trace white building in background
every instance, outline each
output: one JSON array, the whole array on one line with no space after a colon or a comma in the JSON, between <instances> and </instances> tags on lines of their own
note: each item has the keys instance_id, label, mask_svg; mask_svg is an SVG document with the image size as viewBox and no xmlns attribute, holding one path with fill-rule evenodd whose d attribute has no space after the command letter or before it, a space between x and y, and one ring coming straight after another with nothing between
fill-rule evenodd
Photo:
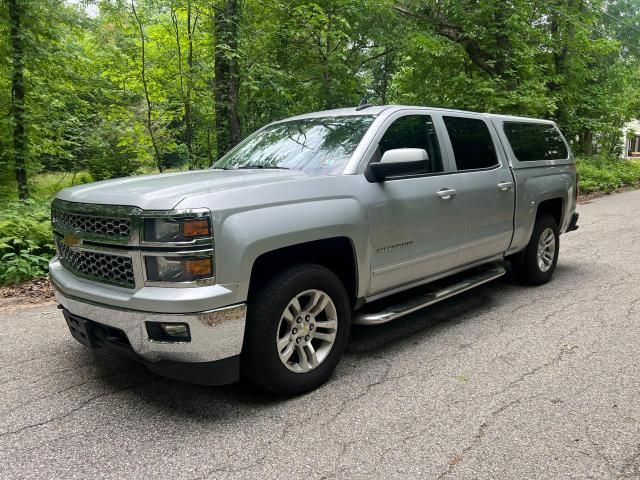
<instances>
[{"instance_id":1,"label":"white building in background","mask_svg":"<svg viewBox=\"0 0 640 480\"><path fill-rule=\"evenodd\" d=\"M636 157L640 157L640 120L634 120L624 125L622 133L622 144L624 147L622 150L622 158Z\"/></svg>"}]
</instances>

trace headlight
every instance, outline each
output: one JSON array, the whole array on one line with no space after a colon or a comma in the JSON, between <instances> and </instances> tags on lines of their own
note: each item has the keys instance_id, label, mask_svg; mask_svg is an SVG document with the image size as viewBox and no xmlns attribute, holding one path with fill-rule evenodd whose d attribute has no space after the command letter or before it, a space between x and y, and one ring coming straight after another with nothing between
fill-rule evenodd
<instances>
[{"instance_id":1,"label":"headlight","mask_svg":"<svg viewBox=\"0 0 640 480\"><path fill-rule=\"evenodd\" d=\"M195 218L148 218L144 219L144 241L149 242L186 242L200 238L207 238L212 236L210 226L209 217L197 217Z\"/></svg>"},{"instance_id":2,"label":"headlight","mask_svg":"<svg viewBox=\"0 0 640 480\"><path fill-rule=\"evenodd\" d=\"M146 256L145 261L147 280L155 282L190 282L201 279L210 278L214 277L213 264L213 260L211 256L201 257L194 257Z\"/></svg>"}]
</instances>

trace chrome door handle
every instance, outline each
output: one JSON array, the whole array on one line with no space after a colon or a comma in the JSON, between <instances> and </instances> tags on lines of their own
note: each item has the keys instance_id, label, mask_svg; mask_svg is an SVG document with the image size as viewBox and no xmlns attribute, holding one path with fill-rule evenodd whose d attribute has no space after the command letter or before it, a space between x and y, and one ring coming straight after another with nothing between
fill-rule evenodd
<instances>
[{"instance_id":1,"label":"chrome door handle","mask_svg":"<svg viewBox=\"0 0 640 480\"><path fill-rule=\"evenodd\" d=\"M437 194L440 198L444 200L449 199L453 197L458 193L455 189L444 188L437 192Z\"/></svg>"},{"instance_id":2,"label":"chrome door handle","mask_svg":"<svg viewBox=\"0 0 640 480\"><path fill-rule=\"evenodd\" d=\"M513 188L513 183L511 182L500 182L502 183L498 183L497 186L500 191L506 191L511 190L512 186Z\"/></svg>"}]
</instances>

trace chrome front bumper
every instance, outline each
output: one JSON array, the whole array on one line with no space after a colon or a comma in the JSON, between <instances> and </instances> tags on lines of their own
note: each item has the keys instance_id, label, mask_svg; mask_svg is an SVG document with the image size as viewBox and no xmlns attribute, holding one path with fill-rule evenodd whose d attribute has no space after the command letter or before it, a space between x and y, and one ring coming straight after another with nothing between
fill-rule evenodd
<instances>
[{"instance_id":1,"label":"chrome front bumper","mask_svg":"<svg viewBox=\"0 0 640 480\"><path fill-rule=\"evenodd\" d=\"M59 303L72 314L97 323L122 330L126 335L135 354L147 362L173 361L178 362L212 362L236 356L241 352L244 334L246 311L246 304L242 303L194 313L160 313L134 310L96 303L72 296L52 278L55 296ZM161 342L149 340L145 325L146 321L161 322L180 322L188 324L191 334L191 342Z\"/></svg>"}]
</instances>

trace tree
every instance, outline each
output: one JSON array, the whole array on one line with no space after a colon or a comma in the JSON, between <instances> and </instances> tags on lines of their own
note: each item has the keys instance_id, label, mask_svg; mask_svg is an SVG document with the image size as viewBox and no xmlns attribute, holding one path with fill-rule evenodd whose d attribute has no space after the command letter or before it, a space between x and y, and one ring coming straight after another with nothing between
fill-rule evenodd
<instances>
[{"instance_id":1,"label":"tree","mask_svg":"<svg viewBox=\"0 0 640 480\"><path fill-rule=\"evenodd\" d=\"M239 64L237 59L240 16L240 0L223 0L214 6L213 23L214 27L215 49L214 61L215 65L214 87L215 97L215 113L217 156L219 157L223 155L241 140L240 118L238 112L240 80Z\"/></svg>"},{"instance_id":2,"label":"tree","mask_svg":"<svg viewBox=\"0 0 640 480\"><path fill-rule=\"evenodd\" d=\"M149 87L149 82L147 76L146 53L146 44L147 40L143 22L135 7L135 0L131 0L131 10L139 31L140 45L140 72L144 93L146 109L146 125L151 141L154 153L154 157L155 163L161 174L163 170L163 165L161 159L161 155L156 136L153 118L154 106L150 98Z\"/></svg>"},{"instance_id":3,"label":"tree","mask_svg":"<svg viewBox=\"0 0 640 480\"><path fill-rule=\"evenodd\" d=\"M25 59L22 25L24 7L21 0L8 0L10 23L10 31L12 50L12 73L11 88L12 94L11 111L13 119L13 155L15 176L18 187L18 195L20 200L25 200L30 196L27 183L26 160L25 110L25 83L24 79Z\"/></svg>"},{"instance_id":4,"label":"tree","mask_svg":"<svg viewBox=\"0 0 640 480\"><path fill-rule=\"evenodd\" d=\"M95 178L208 166L250 133L272 121L304 112L357 105L364 97L376 104L396 103L437 106L556 119L577 153L612 154L618 149L621 126L640 112L640 0L620 0L615 2L566 0L313 0L96 0L98 15L88 16L82 2L63 0L0 0L0 58L8 60L0 63L0 166L0 199L37 195L36 175L40 172L89 172Z\"/></svg>"},{"instance_id":5,"label":"tree","mask_svg":"<svg viewBox=\"0 0 640 480\"><path fill-rule=\"evenodd\" d=\"M637 113L637 101L629 101L633 95L628 84L637 84L638 61L627 47L628 41L615 39L622 36L619 17L608 15L597 0L588 3L569 0L536 3L519 0L442 1L424 0L420 2L397 2L393 8L408 19L413 19L417 30L407 47L409 63L396 74L394 86L399 99L418 99L426 103L457 108L544 117L556 120L578 153L593 154L598 148L608 150L624 122ZM639 4L635 1L634 12L638 12Z\"/></svg>"},{"instance_id":6,"label":"tree","mask_svg":"<svg viewBox=\"0 0 640 480\"><path fill-rule=\"evenodd\" d=\"M175 35L177 54L177 59L180 82L180 90L183 106L184 142L188 152L190 169L194 167L193 135L194 125L194 119L192 113L192 95L194 80L194 36L199 17L198 12L193 16L192 0L187 0L186 9L186 21L187 47L186 70L183 66L183 59L180 30L180 16L178 11L172 5L170 15Z\"/></svg>"}]
</instances>

